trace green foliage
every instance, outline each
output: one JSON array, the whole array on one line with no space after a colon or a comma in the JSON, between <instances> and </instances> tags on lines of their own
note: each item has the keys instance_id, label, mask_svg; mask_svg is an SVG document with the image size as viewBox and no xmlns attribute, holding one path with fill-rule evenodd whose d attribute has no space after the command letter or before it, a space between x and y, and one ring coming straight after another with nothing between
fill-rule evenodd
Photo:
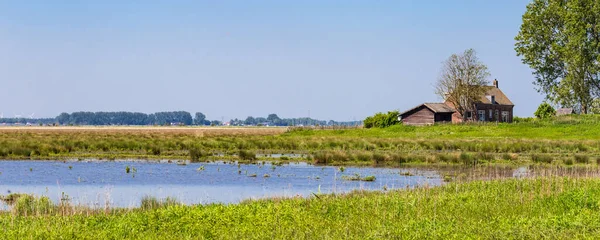
<instances>
[{"instance_id":1,"label":"green foliage","mask_svg":"<svg viewBox=\"0 0 600 240\"><path fill-rule=\"evenodd\" d=\"M238 157L242 160L256 160L256 153L252 152L253 151L243 150L239 150L238 153Z\"/></svg>"},{"instance_id":2,"label":"green foliage","mask_svg":"<svg viewBox=\"0 0 600 240\"><path fill-rule=\"evenodd\" d=\"M465 183L451 182L441 187L394 190L383 192L358 191L343 195L319 195L311 198L271 199L256 201L247 201L240 204L214 204L203 206L185 206L177 205L149 210L136 210L105 214L86 214L70 216L53 215L42 217L18 217L6 215L0 217L3 239L394 239L400 237L410 239L600 239L598 215L600 194L600 180L595 178L540 178L534 179L487 181L477 181Z\"/></svg>"},{"instance_id":3,"label":"green foliage","mask_svg":"<svg viewBox=\"0 0 600 240\"><path fill-rule=\"evenodd\" d=\"M375 127L380 128L384 128L392 126L398 124L399 122L398 117L399 119L399 112L397 111L389 111L387 114L383 113L377 113L373 116L367 117L363 122L363 126L366 128L371 128Z\"/></svg>"},{"instance_id":4,"label":"green foliage","mask_svg":"<svg viewBox=\"0 0 600 240\"><path fill-rule=\"evenodd\" d=\"M545 103L540 104L538 108L534 114L538 119L546 119L554 117L556 114L556 112L554 108L548 103L544 102Z\"/></svg>"},{"instance_id":5,"label":"green foliage","mask_svg":"<svg viewBox=\"0 0 600 240\"><path fill-rule=\"evenodd\" d=\"M528 4L519 33L515 38L517 42L515 48L518 55L522 57L522 61L533 69L536 79L535 83L539 91L546 94L546 98L553 102L565 106L574 106L587 114L593 98L597 98L600 93L600 65L598 61L600 57L600 20L600 2L596 0L535 0Z\"/></svg>"}]
</instances>

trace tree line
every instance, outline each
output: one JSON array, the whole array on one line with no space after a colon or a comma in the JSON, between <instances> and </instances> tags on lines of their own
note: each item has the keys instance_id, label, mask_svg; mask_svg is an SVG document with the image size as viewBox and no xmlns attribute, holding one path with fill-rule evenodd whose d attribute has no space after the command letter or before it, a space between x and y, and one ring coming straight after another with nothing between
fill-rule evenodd
<instances>
[{"instance_id":1,"label":"tree line","mask_svg":"<svg viewBox=\"0 0 600 240\"><path fill-rule=\"evenodd\" d=\"M197 111L192 118L191 113L184 111L158 112L150 114L135 112L91 112L79 111L81 112L66 113L64 112L55 118L0 118L0 124L38 124L49 125L53 124L66 125L197 125L204 126L211 125L215 126L225 124L217 120L208 120L205 114ZM274 114L269 114L266 118L249 116L245 120L235 119L230 120L228 124L234 126L310 126L318 125L323 126L329 125L346 126L354 126L359 125L363 122L358 121L342 122L332 121L334 120L326 121L309 118L281 118Z\"/></svg>"}]
</instances>

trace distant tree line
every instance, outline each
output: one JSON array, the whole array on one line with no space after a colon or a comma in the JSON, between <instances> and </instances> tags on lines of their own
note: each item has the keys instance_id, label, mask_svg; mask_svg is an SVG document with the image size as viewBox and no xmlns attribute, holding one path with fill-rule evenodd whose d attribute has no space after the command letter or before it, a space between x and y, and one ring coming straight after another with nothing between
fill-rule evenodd
<instances>
[{"instance_id":1,"label":"distant tree line","mask_svg":"<svg viewBox=\"0 0 600 240\"><path fill-rule=\"evenodd\" d=\"M174 124L181 125L192 125L194 122L192 116L189 112L181 111L174 111L172 112L160 112L149 114L133 112L84 112L62 113L55 119L58 123L63 125L67 124L80 125L170 125Z\"/></svg>"},{"instance_id":2,"label":"distant tree line","mask_svg":"<svg viewBox=\"0 0 600 240\"><path fill-rule=\"evenodd\" d=\"M38 118L34 119L28 118L0 118L0 124L21 124L25 125L26 124L37 124L35 125L42 124L46 125L49 124L53 124L57 123L56 119L54 118Z\"/></svg>"},{"instance_id":3,"label":"distant tree line","mask_svg":"<svg viewBox=\"0 0 600 240\"><path fill-rule=\"evenodd\" d=\"M183 111L159 112L150 114L134 112L81 112L62 113L55 118L40 118L36 119L30 118L0 118L0 124L29 124L36 125L40 124L47 125L51 124L70 125L201 125L224 125L221 121L207 119L205 114L196 111L193 118L189 112ZM275 114L271 114L266 117L255 117L249 116L245 120L235 119L230 120L229 125L236 126L335 126L356 126L363 123L360 121L338 122L332 120L326 121L309 118L280 118Z\"/></svg>"},{"instance_id":4,"label":"distant tree line","mask_svg":"<svg viewBox=\"0 0 600 240\"><path fill-rule=\"evenodd\" d=\"M352 121L340 122L331 120L327 121L314 119L306 117L304 118L281 118L276 114L269 114L266 118L262 117L255 117L249 116L244 120L238 119L234 119L230 120L229 124L235 126L241 126L245 125L256 126L357 126L363 123L360 121Z\"/></svg>"}]
</instances>

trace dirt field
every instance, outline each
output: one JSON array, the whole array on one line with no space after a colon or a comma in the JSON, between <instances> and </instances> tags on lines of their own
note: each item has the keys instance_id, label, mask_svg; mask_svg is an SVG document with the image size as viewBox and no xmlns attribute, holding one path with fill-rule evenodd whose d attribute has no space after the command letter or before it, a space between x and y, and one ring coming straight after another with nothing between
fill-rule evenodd
<instances>
[{"instance_id":1,"label":"dirt field","mask_svg":"<svg viewBox=\"0 0 600 240\"><path fill-rule=\"evenodd\" d=\"M283 133L288 129L285 127L166 127L144 126L69 126L51 127L29 126L8 126L6 127L0 127L0 132L17 132L40 133L67 133L71 132L86 133L111 133L142 134L149 133L172 134L185 134L201 136L225 136L248 135L274 135Z\"/></svg>"}]
</instances>

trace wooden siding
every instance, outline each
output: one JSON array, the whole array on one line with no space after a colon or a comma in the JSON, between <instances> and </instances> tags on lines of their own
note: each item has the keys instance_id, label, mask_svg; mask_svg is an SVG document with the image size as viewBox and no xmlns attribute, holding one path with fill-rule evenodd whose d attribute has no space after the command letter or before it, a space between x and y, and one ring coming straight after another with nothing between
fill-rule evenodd
<instances>
[{"instance_id":1,"label":"wooden siding","mask_svg":"<svg viewBox=\"0 0 600 240\"><path fill-rule=\"evenodd\" d=\"M408 113L403 116L402 120L403 124L410 125L422 125L433 124L434 122L434 112L433 112L426 107L425 106L421 106L413 111Z\"/></svg>"}]
</instances>

